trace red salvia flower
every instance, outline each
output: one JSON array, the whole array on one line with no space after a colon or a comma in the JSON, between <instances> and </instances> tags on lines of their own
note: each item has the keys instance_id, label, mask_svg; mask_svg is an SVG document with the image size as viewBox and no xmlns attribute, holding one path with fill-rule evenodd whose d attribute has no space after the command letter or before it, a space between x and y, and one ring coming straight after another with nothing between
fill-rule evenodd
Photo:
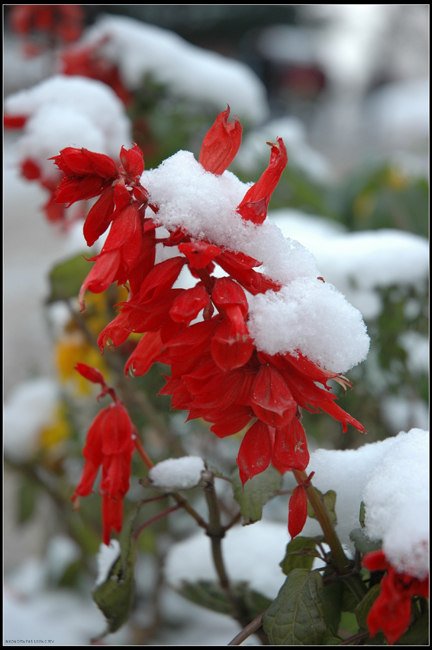
<instances>
[{"instance_id":1,"label":"red salvia flower","mask_svg":"<svg viewBox=\"0 0 432 650\"><path fill-rule=\"evenodd\" d=\"M367 619L367 624L371 637L375 636L378 631L382 630L389 644L395 644L407 630L411 620L411 600L415 596L429 597L429 576L422 580L403 573L397 572L395 568L389 563L383 550L367 553L363 558L362 564L370 571L386 571L386 575L381 579L381 591L369 612Z\"/></svg>"},{"instance_id":2,"label":"red salvia flower","mask_svg":"<svg viewBox=\"0 0 432 650\"><path fill-rule=\"evenodd\" d=\"M119 168L106 156L72 148L63 151L54 159L66 176L55 195L58 202L69 202L101 194L87 216L84 231L88 243L93 243L110 226L110 232L93 268L83 284L80 294L82 304L85 291L102 292L113 282L129 285L129 297L114 320L105 327L98 340L102 352L106 344L117 346L125 342L131 332L145 334L126 363L125 371L137 375L145 374L155 361L170 365L171 374L160 394L171 395L172 408L188 410L188 419L201 418L210 423L212 431L221 438L235 434L248 427L239 450L237 462L243 483L263 471L272 463L281 473L294 469L305 471L309 462L306 436L301 421L301 409L327 413L342 423L344 432L349 424L364 432L362 425L336 405L336 398L327 383L330 378L349 386L344 378L319 367L300 353L271 355L257 350L248 328L249 310L248 296L282 289L276 281L255 270L262 263L242 252L229 250L201 238L193 238L183 226L168 231L167 236L155 237L159 206L150 204L148 192L141 184L144 162L141 152L136 145L127 151L122 147ZM228 122L229 108L219 115L203 142L199 161L207 172L217 175L223 174L240 147L241 127L237 119ZM250 187L237 209L243 219L259 227L265 219L271 196L287 162L286 150L280 137L271 147L269 165L257 183ZM295 489L290 504L290 531L293 537L301 531L305 520L305 489ZM155 246L178 247L179 254L159 263L155 262ZM186 268L196 283L188 289L177 288L175 283ZM119 508L107 500L106 515L118 522ZM228 276L216 277L217 266ZM155 218L144 216L148 205ZM111 484L108 478L101 485Z\"/></svg>"},{"instance_id":3,"label":"red salvia flower","mask_svg":"<svg viewBox=\"0 0 432 650\"><path fill-rule=\"evenodd\" d=\"M115 402L98 413L89 429L85 446L83 452L85 463L81 479L72 497L72 501L76 502L79 496L85 497L91 493L100 467L102 467L102 478L99 489L103 499L103 542L108 546L110 542L111 528L120 533L122 525L122 519L123 499L129 489L132 456L135 446L135 430L127 412L121 401L116 397L114 391L106 385L104 378L99 371L84 364L78 364L77 369L82 375L94 383L101 383L103 390L102 395L110 393Z\"/></svg>"}]
</instances>

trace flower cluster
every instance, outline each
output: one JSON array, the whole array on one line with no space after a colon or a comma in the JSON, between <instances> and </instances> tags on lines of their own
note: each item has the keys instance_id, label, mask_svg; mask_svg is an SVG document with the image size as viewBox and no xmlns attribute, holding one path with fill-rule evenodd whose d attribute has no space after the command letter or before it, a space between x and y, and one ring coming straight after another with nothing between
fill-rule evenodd
<instances>
[{"instance_id":1,"label":"flower cluster","mask_svg":"<svg viewBox=\"0 0 432 650\"><path fill-rule=\"evenodd\" d=\"M97 43L78 43L63 49L59 56L59 64L62 74L69 75L77 75L86 77L100 81L112 88L117 95L126 106L132 103L132 94L125 86L121 78L118 66L110 61L104 54L102 48L105 43L109 40L108 36L101 38Z\"/></svg>"},{"instance_id":2,"label":"flower cluster","mask_svg":"<svg viewBox=\"0 0 432 650\"><path fill-rule=\"evenodd\" d=\"M69 43L77 40L80 36L83 28L84 12L80 5L13 5L10 11L10 26L15 33L27 39L25 51L30 56L37 54L40 50L58 43ZM30 37L37 40L32 41Z\"/></svg>"},{"instance_id":3,"label":"flower cluster","mask_svg":"<svg viewBox=\"0 0 432 650\"><path fill-rule=\"evenodd\" d=\"M160 361L171 366L171 375L161 393L172 396L172 408L189 410L189 419L200 418L212 423L211 430L220 438L235 434L251 424L242 441L237 460L243 483L266 469L271 463L282 472L293 469L306 470L309 460L305 431L301 423L301 409L317 412L324 411L343 424L345 432L349 423L364 433L363 426L339 407L327 384L330 378L346 385L348 380L318 366L301 353L269 354L257 348L248 330L249 307L248 297L282 289L279 283L254 269L261 263L243 252L216 245L202 237L194 237L182 227L170 230L166 236L159 235L157 217L159 206L151 203L148 191L140 184L145 162L139 149L135 144L129 151L122 147L120 168L107 156L69 147L53 159L65 175L54 196L56 202L69 204L101 195L88 213L83 229L89 247L111 226L101 253L92 259L95 263L82 286L79 297L83 310L85 291L104 292L113 281L128 286L129 296L117 316L100 334L98 341L102 353L105 345L120 346L132 332L145 334L127 362L125 371L138 376L146 373L154 361ZM288 160L283 140L279 138L271 147L270 161L261 178L249 188L236 210L241 219L259 228L266 218L269 201ZM228 121L229 108L218 116L203 142L198 162L204 170L216 176L223 174L234 158L240 145L242 129L238 120ZM195 286L185 289L173 286L185 268L189 270ZM176 250L175 255L156 264L157 244ZM299 491L299 509L304 513L304 489ZM299 533L302 525L292 527Z\"/></svg>"},{"instance_id":4,"label":"flower cluster","mask_svg":"<svg viewBox=\"0 0 432 650\"><path fill-rule=\"evenodd\" d=\"M129 489L132 455L135 448L136 432L125 408L112 389L106 385L103 375L96 369L78 362L76 369L84 377L94 383L100 383L102 387L102 392L99 397L109 394L113 399L114 403L101 410L94 420L88 432L86 443L83 452L85 463L81 479L72 497L72 501L76 502L79 496L88 496L91 492L100 467L102 467L102 478L100 486L100 491L102 496L103 542L108 546L110 542L111 528L120 533L122 527L123 511L123 499Z\"/></svg>"},{"instance_id":5,"label":"flower cluster","mask_svg":"<svg viewBox=\"0 0 432 650\"><path fill-rule=\"evenodd\" d=\"M411 620L411 601L414 596L429 597L429 576L422 580L404 573L399 573L388 561L383 551L379 550L365 555L363 559L363 564L370 572L381 571L387 571L381 582L381 590L368 615L367 620L368 629L373 638L379 630L382 630L389 644L397 642L409 627Z\"/></svg>"}]
</instances>

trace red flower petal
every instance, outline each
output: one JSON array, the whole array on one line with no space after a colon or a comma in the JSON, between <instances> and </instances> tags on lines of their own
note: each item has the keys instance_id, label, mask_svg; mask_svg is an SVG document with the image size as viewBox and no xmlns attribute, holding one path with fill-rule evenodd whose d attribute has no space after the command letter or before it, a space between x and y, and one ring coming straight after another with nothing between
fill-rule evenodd
<instances>
[{"instance_id":1,"label":"red flower petal","mask_svg":"<svg viewBox=\"0 0 432 650\"><path fill-rule=\"evenodd\" d=\"M258 182L253 185L247 192L237 210L245 220L251 220L255 223L263 223L264 206L260 203L263 199L267 207L273 192L287 163L287 153L282 138L277 138L277 145L271 143L271 152L269 164L267 168L262 175ZM254 202L258 204L253 208Z\"/></svg>"},{"instance_id":2,"label":"red flower petal","mask_svg":"<svg viewBox=\"0 0 432 650\"><path fill-rule=\"evenodd\" d=\"M228 106L227 110L220 113L216 118L214 124L205 136L201 149L199 157L199 161L206 171L219 175L225 171L236 155L241 143L242 128L238 119L228 122L230 107Z\"/></svg>"},{"instance_id":3,"label":"red flower petal","mask_svg":"<svg viewBox=\"0 0 432 650\"><path fill-rule=\"evenodd\" d=\"M133 426L126 410L120 402L116 402L102 411L103 415L103 423L101 417L101 423L103 427L102 449L103 455L118 454L123 453L131 448Z\"/></svg>"},{"instance_id":4,"label":"red flower petal","mask_svg":"<svg viewBox=\"0 0 432 650\"><path fill-rule=\"evenodd\" d=\"M236 461L239 467L240 477L243 485L247 480L264 471L270 463L271 457L271 441L267 425L257 420L246 433L240 447L238 456Z\"/></svg>"},{"instance_id":5,"label":"red flower petal","mask_svg":"<svg viewBox=\"0 0 432 650\"><path fill-rule=\"evenodd\" d=\"M221 253L220 249L216 246L203 242L191 242L189 243L181 243L178 247L181 253L182 253L187 257L190 267L196 269L200 269L204 268Z\"/></svg>"},{"instance_id":6,"label":"red flower petal","mask_svg":"<svg viewBox=\"0 0 432 650\"><path fill-rule=\"evenodd\" d=\"M305 470L309 463L309 455L306 437L304 429L298 418L294 417L289 424L276 430L273 451L274 459L276 463L288 470L296 469L301 470Z\"/></svg>"},{"instance_id":7,"label":"red flower petal","mask_svg":"<svg viewBox=\"0 0 432 650\"><path fill-rule=\"evenodd\" d=\"M144 163L143 154L138 145L134 144L131 149L127 150L122 146L120 153L120 159L123 166L125 172L130 176L134 178L139 178L142 174L145 167Z\"/></svg>"},{"instance_id":8,"label":"red flower petal","mask_svg":"<svg viewBox=\"0 0 432 650\"><path fill-rule=\"evenodd\" d=\"M293 491L289 501L288 531L292 539L293 538L300 534L304 527L307 517L307 499L306 490L303 485L298 485Z\"/></svg>"},{"instance_id":9,"label":"red flower petal","mask_svg":"<svg viewBox=\"0 0 432 650\"><path fill-rule=\"evenodd\" d=\"M75 369L85 378L94 383L99 383L105 386L105 380L101 372L95 368L91 367L86 364L82 363L76 363Z\"/></svg>"},{"instance_id":10,"label":"red flower petal","mask_svg":"<svg viewBox=\"0 0 432 650\"><path fill-rule=\"evenodd\" d=\"M125 375L131 370L134 376L141 376L147 373L154 361L157 355L160 353L164 346L161 340L159 331L154 332L149 332L144 335L125 365Z\"/></svg>"},{"instance_id":11,"label":"red flower petal","mask_svg":"<svg viewBox=\"0 0 432 650\"><path fill-rule=\"evenodd\" d=\"M297 404L293 398L291 393L280 374L270 366L261 366L255 381L252 392L251 401L251 405L256 415L271 427L281 427L288 424L295 416L297 408Z\"/></svg>"},{"instance_id":12,"label":"red flower petal","mask_svg":"<svg viewBox=\"0 0 432 650\"><path fill-rule=\"evenodd\" d=\"M184 291L175 300L170 310L170 317L176 322L186 323L187 325L198 316L199 312L207 306L209 302L209 296L204 286L200 284L192 288Z\"/></svg>"},{"instance_id":13,"label":"red flower petal","mask_svg":"<svg viewBox=\"0 0 432 650\"><path fill-rule=\"evenodd\" d=\"M236 330L228 319L223 319L211 341L211 353L213 358L216 363L222 370L226 371L241 367L249 361L253 351L253 343L249 337L237 335Z\"/></svg>"},{"instance_id":14,"label":"red flower petal","mask_svg":"<svg viewBox=\"0 0 432 650\"><path fill-rule=\"evenodd\" d=\"M115 205L114 202L114 188L111 186L105 188L99 198L90 210L85 221L83 229L84 236L89 247L93 245L106 230L111 222L113 215Z\"/></svg>"}]
</instances>

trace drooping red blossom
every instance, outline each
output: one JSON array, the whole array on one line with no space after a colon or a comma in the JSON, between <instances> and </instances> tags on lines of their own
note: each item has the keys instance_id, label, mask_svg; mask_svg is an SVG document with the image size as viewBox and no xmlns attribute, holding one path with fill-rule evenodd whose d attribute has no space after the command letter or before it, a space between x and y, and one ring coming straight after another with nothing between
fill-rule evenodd
<instances>
[{"instance_id":1,"label":"drooping red blossom","mask_svg":"<svg viewBox=\"0 0 432 650\"><path fill-rule=\"evenodd\" d=\"M379 550L364 555L362 562L363 566L372 572L379 571L386 571L386 575L382 578L380 594L373 604L367 617L367 624L371 637L375 636L378 631L382 630L389 644L395 644L407 630L411 621L411 601L414 596L429 597L429 576L422 580L404 573L397 572L395 568L389 563L383 551Z\"/></svg>"},{"instance_id":2,"label":"drooping red blossom","mask_svg":"<svg viewBox=\"0 0 432 650\"><path fill-rule=\"evenodd\" d=\"M83 452L85 462L81 479L72 497L72 501L76 502L78 498L90 495L101 466L102 468L102 477L99 490L103 500L102 510L103 528L103 542L108 546L110 542L111 528L120 533L122 525L123 499L129 489L129 483L131 471L131 460L135 445L136 432L125 408L112 389L107 386L102 375L98 370L82 364L77 364L77 370L85 377L94 383L100 383L103 387L103 395L108 393L114 398L114 403L101 410L94 420L88 431L86 443Z\"/></svg>"},{"instance_id":3,"label":"drooping red blossom","mask_svg":"<svg viewBox=\"0 0 432 650\"><path fill-rule=\"evenodd\" d=\"M307 500L306 489L304 485L297 485L292 494L289 501L288 530L291 538L293 538L300 534L306 522L307 516Z\"/></svg>"},{"instance_id":4,"label":"drooping red blossom","mask_svg":"<svg viewBox=\"0 0 432 650\"><path fill-rule=\"evenodd\" d=\"M170 395L172 408L189 411L188 419L203 418L220 439L246 430L237 460L243 483L266 469L271 462L281 473L294 469L304 471L309 463L306 435L301 422L301 409L327 413L342 423L344 431L349 423L363 433L363 426L338 406L327 382L330 378L349 386L348 380L316 365L299 352L271 355L257 350L248 328L249 308L247 295L280 290L281 286L274 280L255 270L262 263L242 252L226 250L204 239L194 238L182 227L156 238L158 206L148 204L149 196L140 179L144 166L141 153L136 145L127 151L122 148L120 168L102 158L95 158L84 150L62 151L56 161L67 176L55 199L60 202L73 202L76 192L80 198L79 182L96 177L101 196L90 211L84 226L87 241L93 243L110 226L110 231L105 243L81 289L80 298L83 305L84 291L102 292L113 282L129 286L129 300L120 304L117 316L100 334L98 341L102 353L105 345L119 346L126 341L130 333L142 333L143 337L126 363L126 371L136 376L145 374L155 361L170 365L171 374L160 394ZM204 141L199 161L209 173L223 174L234 157L240 144L241 128L237 120L228 123L229 109L219 115ZM246 194L237 209L243 218L259 226L266 218L269 201L287 161L283 140L272 146L268 168ZM305 486L292 497L290 520L293 536L301 531L304 523ZM156 264L155 245L178 249L178 254ZM187 290L174 284L186 268L194 280ZM147 217L146 209L149 205L152 216Z\"/></svg>"}]
</instances>

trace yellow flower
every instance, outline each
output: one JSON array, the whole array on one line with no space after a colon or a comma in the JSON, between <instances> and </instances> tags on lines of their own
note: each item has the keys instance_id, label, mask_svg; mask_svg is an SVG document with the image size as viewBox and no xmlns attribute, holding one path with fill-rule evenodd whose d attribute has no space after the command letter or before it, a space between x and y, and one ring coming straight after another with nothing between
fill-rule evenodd
<instances>
[{"instance_id":1,"label":"yellow flower","mask_svg":"<svg viewBox=\"0 0 432 650\"><path fill-rule=\"evenodd\" d=\"M60 381L63 383L71 382L75 387L78 395L90 395L93 391L93 386L75 370L76 363L80 362L99 369L107 380L109 379L109 370L104 360L99 351L89 344L81 332L76 331L64 335L55 343L55 362L58 369Z\"/></svg>"},{"instance_id":2,"label":"yellow flower","mask_svg":"<svg viewBox=\"0 0 432 650\"><path fill-rule=\"evenodd\" d=\"M65 409L64 405L60 404L56 407L54 416L50 424L43 428L40 433L40 446L44 449L49 449L68 437L71 431L69 423L66 417Z\"/></svg>"}]
</instances>

